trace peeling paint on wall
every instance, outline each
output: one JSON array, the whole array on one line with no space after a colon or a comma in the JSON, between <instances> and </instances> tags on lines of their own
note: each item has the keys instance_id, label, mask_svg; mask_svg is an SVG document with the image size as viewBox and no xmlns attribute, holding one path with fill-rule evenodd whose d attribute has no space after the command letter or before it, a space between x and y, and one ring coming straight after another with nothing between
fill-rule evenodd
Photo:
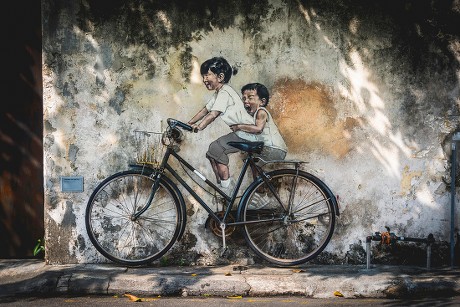
<instances>
[{"instance_id":1,"label":"peeling paint on wall","mask_svg":"<svg viewBox=\"0 0 460 307\"><path fill-rule=\"evenodd\" d=\"M401 183L401 195L406 195L410 192L413 187L413 180L416 179L420 178L422 176L422 172L420 171L410 171L409 167L405 166L403 171Z\"/></svg>"}]
</instances>

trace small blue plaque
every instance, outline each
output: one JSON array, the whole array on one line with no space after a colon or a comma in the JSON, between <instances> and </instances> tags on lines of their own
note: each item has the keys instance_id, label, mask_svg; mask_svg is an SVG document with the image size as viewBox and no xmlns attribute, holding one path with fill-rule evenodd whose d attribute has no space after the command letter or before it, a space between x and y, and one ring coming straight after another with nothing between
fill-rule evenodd
<instances>
[{"instance_id":1,"label":"small blue plaque","mask_svg":"<svg viewBox=\"0 0 460 307\"><path fill-rule=\"evenodd\" d=\"M75 177L60 177L61 181L61 192L83 192L83 177L81 176L77 176Z\"/></svg>"}]
</instances>

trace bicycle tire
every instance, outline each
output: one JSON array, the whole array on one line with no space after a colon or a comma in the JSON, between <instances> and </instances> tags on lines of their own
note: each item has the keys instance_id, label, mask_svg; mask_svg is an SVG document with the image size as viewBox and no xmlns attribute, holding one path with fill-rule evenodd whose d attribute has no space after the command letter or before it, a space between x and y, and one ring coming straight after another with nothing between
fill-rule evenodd
<instances>
[{"instance_id":1,"label":"bicycle tire","mask_svg":"<svg viewBox=\"0 0 460 307\"><path fill-rule=\"evenodd\" d=\"M185 224L185 206L179 190L169 179L163 176L160 180L159 187L149 208L138 219L132 220L133 214L143 208L146 203L155 180L140 170L129 170L112 175L99 184L90 196L86 209L85 222L88 235L95 248L108 259L117 263L130 266L137 266L147 264L163 256L172 246L183 231Z\"/></svg>"},{"instance_id":2,"label":"bicycle tire","mask_svg":"<svg viewBox=\"0 0 460 307\"><path fill-rule=\"evenodd\" d=\"M328 244L334 231L336 214L334 205L335 197L327 186L318 178L306 172L293 169L283 169L270 172L270 183L286 208L278 202L262 178L258 178L245 192L238 209L238 221L255 223L243 225L243 233L249 247L260 257L274 264L281 266L290 266L302 264L316 257ZM287 211L287 204L292 196L292 209L290 215Z\"/></svg>"}]
</instances>

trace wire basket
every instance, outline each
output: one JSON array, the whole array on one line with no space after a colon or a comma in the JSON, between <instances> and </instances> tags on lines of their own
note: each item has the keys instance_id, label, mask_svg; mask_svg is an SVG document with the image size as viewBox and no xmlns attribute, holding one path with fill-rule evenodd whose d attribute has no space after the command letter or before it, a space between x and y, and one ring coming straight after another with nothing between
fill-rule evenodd
<instances>
[{"instance_id":1,"label":"wire basket","mask_svg":"<svg viewBox=\"0 0 460 307\"><path fill-rule=\"evenodd\" d=\"M162 142L162 132L151 132L147 131L135 130L134 135L136 151L136 155L135 159L137 164L149 165L154 167L158 167L161 162L164 152L164 146Z\"/></svg>"}]
</instances>

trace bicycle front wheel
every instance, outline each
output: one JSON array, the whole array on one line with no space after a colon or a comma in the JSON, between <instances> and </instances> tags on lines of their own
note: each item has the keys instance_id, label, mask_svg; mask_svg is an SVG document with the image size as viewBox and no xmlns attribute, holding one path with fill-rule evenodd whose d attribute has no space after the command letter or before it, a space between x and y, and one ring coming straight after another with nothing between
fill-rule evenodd
<instances>
[{"instance_id":1,"label":"bicycle front wheel","mask_svg":"<svg viewBox=\"0 0 460 307\"><path fill-rule=\"evenodd\" d=\"M133 266L147 264L159 258L167 252L177 239L183 226L183 202L179 196L177 188L163 178L159 181L159 187L149 207L143 214L136 218L133 215L143 209L149 198L155 180L140 171L130 170L115 174L103 181L93 192L88 202L85 218L87 232L91 241L97 250L108 259L121 264Z\"/></svg>"},{"instance_id":2,"label":"bicycle front wheel","mask_svg":"<svg viewBox=\"0 0 460 307\"><path fill-rule=\"evenodd\" d=\"M335 197L327 186L319 179L309 173L292 169L281 169L269 173L271 179L268 186L261 178L249 187L246 196L239 209L239 220L246 223L243 228L245 238L249 246L263 259L280 266L289 266L301 264L314 258L324 249L330 240L333 233L335 222L335 209L334 205Z\"/></svg>"}]
</instances>

